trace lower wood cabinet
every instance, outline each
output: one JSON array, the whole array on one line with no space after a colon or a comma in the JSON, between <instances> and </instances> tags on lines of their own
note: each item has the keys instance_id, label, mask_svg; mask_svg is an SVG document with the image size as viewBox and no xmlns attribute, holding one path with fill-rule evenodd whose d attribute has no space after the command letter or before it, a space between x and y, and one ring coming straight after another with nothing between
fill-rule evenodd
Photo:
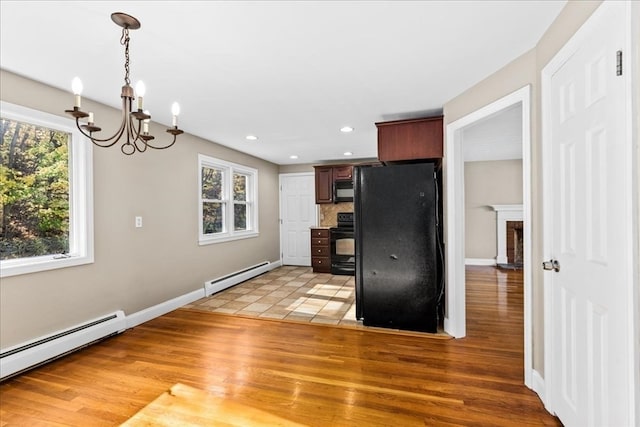
<instances>
[{"instance_id":1,"label":"lower wood cabinet","mask_svg":"<svg viewBox=\"0 0 640 427\"><path fill-rule=\"evenodd\" d=\"M330 233L329 229L323 228L311 228L311 256L313 271L321 273L330 273L331 269L330 248Z\"/></svg>"}]
</instances>

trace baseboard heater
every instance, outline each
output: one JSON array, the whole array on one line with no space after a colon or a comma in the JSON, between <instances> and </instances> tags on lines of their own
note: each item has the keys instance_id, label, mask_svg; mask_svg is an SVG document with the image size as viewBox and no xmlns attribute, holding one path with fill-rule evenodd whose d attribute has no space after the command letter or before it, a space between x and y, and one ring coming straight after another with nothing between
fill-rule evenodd
<instances>
[{"instance_id":1,"label":"baseboard heater","mask_svg":"<svg viewBox=\"0 0 640 427\"><path fill-rule=\"evenodd\" d=\"M0 380L3 380L63 356L71 352L78 350L104 338L123 332L126 328L126 321L124 312L120 310L113 313L61 331L57 333L45 336L29 342L0 351Z\"/></svg>"},{"instance_id":2,"label":"baseboard heater","mask_svg":"<svg viewBox=\"0 0 640 427\"><path fill-rule=\"evenodd\" d=\"M216 293L242 282L246 281L267 271L269 271L277 267L281 263L271 263L266 261L247 268L221 277L216 279L205 282L205 296L209 296Z\"/></svg>"}]
</instances>

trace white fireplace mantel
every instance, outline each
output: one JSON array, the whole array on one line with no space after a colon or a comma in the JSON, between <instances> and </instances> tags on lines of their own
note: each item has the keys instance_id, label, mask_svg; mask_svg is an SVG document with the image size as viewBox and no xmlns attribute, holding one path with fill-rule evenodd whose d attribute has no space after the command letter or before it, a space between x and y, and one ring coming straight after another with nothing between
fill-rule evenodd
<instances>
[{"instance_id":1,"label":"white fireplace mantel","mask_svg":"<svg viewBox=\"0 0 640 427\"><path fill-rule=\"evenodd\" d=\"M496 264L507 264L508 260L506 251L507 243L506 239L507 221L523 221L523 204L506 204L504 205L489 205L493 210L497 212L497 224L496 228L497 234L497 248L498 248L496 260Z\"/></svg>"}]
</instances>

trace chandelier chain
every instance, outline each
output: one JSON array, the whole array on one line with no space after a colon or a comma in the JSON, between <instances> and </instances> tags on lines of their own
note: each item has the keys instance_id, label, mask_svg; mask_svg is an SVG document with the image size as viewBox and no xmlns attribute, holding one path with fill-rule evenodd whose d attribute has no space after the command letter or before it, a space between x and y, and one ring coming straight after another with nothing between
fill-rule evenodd
<instances>
[{"instance_id":1,"label":"chandelier chain","mask_svg":"<svg viewBox=\"0 0 640 427\"><path fill-rule=\"evenodd\" d=\"M130 85L129 72L129 41L130 41L128 28L124 27L122 33L120 43L125 46L125 81L126 85Z\"/></svg>"}]
</instances>

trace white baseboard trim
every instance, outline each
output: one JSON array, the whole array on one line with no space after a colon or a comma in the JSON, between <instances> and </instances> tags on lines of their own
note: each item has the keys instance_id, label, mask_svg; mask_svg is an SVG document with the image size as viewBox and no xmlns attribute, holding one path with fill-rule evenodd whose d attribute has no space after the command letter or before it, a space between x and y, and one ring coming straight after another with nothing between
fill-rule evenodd
<instances>
[{"instance_id":1,"label":"white baseboard trim","mask_svg":"<svg viewBox=\"0 0 640 427\"><path fill-rule=\"evenodd\" d=\"M543 378L537 370L533 369L532 372L532 381L531 388L539 397L546 407L545 396L545 382Z\"/></svg>"},{"instance_id":2,"label":"white baseboard trim","mask_svg":"<svg viewBox=\"0 0 640 427\"><path fill-rule=\"evenodd\" d=\"M469 258L465 258L465 265L486 266L497 266L496 261L495 259L491 259Z\"/></svg>"},{"instance_id":3,"label":"white baseboard trim","mask_svg":"<svg viewBox=\"0 0 640 427\"><path fill-rule=\"evenodd\" d=\"M199 289L156 305L126 316L127 328L132 328L155 318L163 315L197 300L205 297L204 289Z\"/></svg>"},{"instance_id":4,"label":"white baseboard trim","mask_svg":"<svg viewBox=\"0 0 640 427\"><path fill-rule=\"evenodd\" d=\"M211 294L212 293L207 293L206 284L205 287L188 293L156 305L126 316L126 320L127 328L132 328L155 318L163 315ZM282 265L280 261L276 261L264 266L266 269L270 270ZM242 281L247 280L251 277L244 277Z\"/></svg>"},{"instance_id":5,"label":"white baseboard trim","mask_svg":"<svg viewBox=\"0 0 640 427\"><path fill-rule=\"evenodd\" d=\"M31 340L12 347L0 350L0 377L4 379L65 355L109 336L123 332L126 328L125 314L122 309L99 318L89 320L85 322L54 333Z\"/></svg>"},{"instance_id":6,"label":"white baseboard trim","mask_svg":"<svg viewBox=\"0 0 640 427\"><path fill-rule=\"evenodd\" d=\"M205 296L210 296L214 294L237 284L243 282L259 275L265 272L270 271L282 265L281 261L270 262L267 261L247 268L243 270L226 275L222 277L205 282L204 287Z\"/></svg>"}]
</instances>

